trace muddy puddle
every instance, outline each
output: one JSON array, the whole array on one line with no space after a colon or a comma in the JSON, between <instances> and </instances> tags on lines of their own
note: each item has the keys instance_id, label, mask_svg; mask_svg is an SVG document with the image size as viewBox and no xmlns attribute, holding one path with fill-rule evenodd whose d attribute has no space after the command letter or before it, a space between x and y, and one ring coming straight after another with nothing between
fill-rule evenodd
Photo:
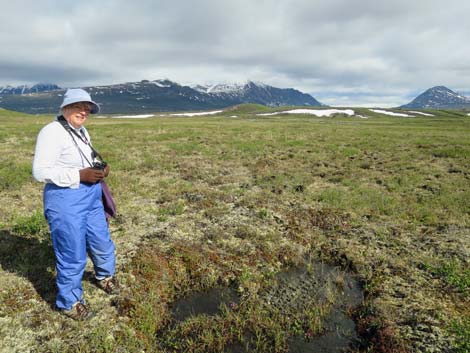
<instances>
[{"instance_id":1,"label":"muddy puddle","mask_svg":"<svg viewBox=\"0 0 470 353\"><path fill-rule=\"evenodd\" d=\"M353 276L335 267L320 263L314 263L309 265L284 271L279 274L275 285L265 294L267 302L274 306L287 312L297 313L312 305L323 305L327 303L332 303L329 312L325 317L322 323L322 334L311 337L297 336L289 339L289 352L296 353L312 352L319 353L327 353L342 352L358 341L355 322L346 314L352 309L361 305L363 298L363 293L359 284Z\"/></svg>"},{"instance_id":2,"label":"muddy puddle","mask_svg":"<svg viewBox=\"0 0 470 353\"><path fill-rule=\"evenodd\" d=\"M176 302L173 311L173 318L178 322L183 321L190 317L204 314L207 315L213 315L218 314L223 305L224 305L230 308L239 303L239 298L235 289L227 287L216 287L203 291L194 293L188 296L183 298Z\"/></svg>"},{"instance_id":3,"label":"muddy puddle","mask_svg":"<svg viewBox=\"0 0 470 353\"><path fill-rule=\"evenodd\" d=\"M355 323L348 315L351 310L361 305L363 298L363 293L359 284L353 276L335 267L319 263L313 263L300 267L288 269L277 274L273 281L273 285L261 292L260 297L265 305L279 310L287 315L303 313L308 307L325 305L329 308L323 317L321 333L315 336L303 335L289 338L289 352L296 353L304 353L308 352L327 353L343 352L347 350L359 341ZM231 288L221 287L195 293L176 302L173 311L173 317L178 323L196 315L214 315L220 312L222 306L232 307L238 304L240 300L235 290ZM240 353L253 351L249 343L250 339L248 335L243 342L235 342L225 348L225 352Z\"/></svg>"}]
</instances>

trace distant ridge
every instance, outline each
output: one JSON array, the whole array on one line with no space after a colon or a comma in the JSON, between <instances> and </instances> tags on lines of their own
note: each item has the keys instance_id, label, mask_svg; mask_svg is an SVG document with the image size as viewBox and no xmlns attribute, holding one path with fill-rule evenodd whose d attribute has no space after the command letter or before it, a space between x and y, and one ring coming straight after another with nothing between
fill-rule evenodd
<instances>
[{"instance_id":1,"label":"distant ridge","mask_svg":"<svg viewBox=\"0 0 470 353\"><path fill-rule=\"evenodd\" d=\"M444 86L436 86L427 90L419 95L409 103L399 107L405 109L449 109L470 108L470 98L466 97L455 92Z\"/></svg>"},{"instance_id":2,"label":"distant ridge","mask_svg":"<svg viewBox=\"0 0 470 353\"><path fill-rule=\"evenodd\" d=\"M38 83L33 86L23 85L15 87L8 85L4 87L0 86L0 95L21 94L25 94L38 93L56 90L60 90L61 88L55 84L47 83Z\"/></svg>"},{"instance_id":3,"label":"distant ridge","mask_svg":"<svg viewBox=\"0 0 470 353\"><path fill-rule=\"evenodd\" d=\"M291 88L278 88L257 82L248 81L242 84L223 84L208 86L197 85L193 87L185 86L166 79L151 81L147 80L111 85L84 87L92 94L94 99L101 105L103 113L139 113L143 112L218 109L244 103L253 103L268 106L319 106L323 105L310 95ZM53 84L39 84L27 89L23 86L15 88L8 86L0 89L0 106L9 109L29 113L56 113L65 90Z\"/></svg>"}]
</instances>

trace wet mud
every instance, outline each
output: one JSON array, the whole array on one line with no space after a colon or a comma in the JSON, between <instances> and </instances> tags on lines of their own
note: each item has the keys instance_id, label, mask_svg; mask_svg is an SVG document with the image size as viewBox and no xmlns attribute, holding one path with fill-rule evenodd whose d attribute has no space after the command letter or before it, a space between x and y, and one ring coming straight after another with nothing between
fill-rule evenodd
<instances>
[{"instance_id":1,"label":"wet mud","mask_svg":"<svg viewBox=\"0 0 470 353\"><path fill-rule=\"evenodd\" d=\"M313 263L306 266L289 269L280 273L277 277L276 284L264 295L266 302L288 313L298 313L313 305L323 305L331 302L331 308L322 323L322 333L315 336L294 336L289 341L289 352L296 353L314 352L323 353L343 352L353 345L359 342L359 338L354 321L348 316L348 312L362 304L363 300L363 294L360 284L352 275L337 268L323 263Z\"/></svg>"},{"instance_id":2,"label":"wet mud","mask_svg":"<svg viewBox=\"0 0 470 353\"><path fill-rule=\"evenodd\" d=\"M210 315L218 314L223 305L230 307L238 304L240 300L235 289L230 287L216 287L204 291L193 293L188 296L182 298L175 303L173 310L173 319L178 322L184 321L192 316L203 315L201 314Z\"/></svg>"},{"instance_id":3,"label":"wet mud","mask_svg":"<svg viewBox=\"0 0 470 353\"><path fill-rule=\"evenodd\" d=\"M359 343L359 338L354 321L347 314L362 304L363 300L363 294L360 284L352 275L335 267L320 263L310 263L310 264L285 270L276 275L269 287L259 293L261 299L264 304L287 315L297 315L302 313L308 308L322 305L328 307L321 324L321 333L314 335L301 335L288 338L288 351L294 353L304 353L309 352L328 353L343 352ZM219 287L194 293L177 301L174 305L173 312L173 318L177 323L196 315L214 315L220 312L222 306L232 307L237 305L240 301L235 289L226 287ZM250 338L248 333L243 342L236 342L226 347L225 352L251 352L253 347L249 345Z\"/></svg>"}]
</instances>

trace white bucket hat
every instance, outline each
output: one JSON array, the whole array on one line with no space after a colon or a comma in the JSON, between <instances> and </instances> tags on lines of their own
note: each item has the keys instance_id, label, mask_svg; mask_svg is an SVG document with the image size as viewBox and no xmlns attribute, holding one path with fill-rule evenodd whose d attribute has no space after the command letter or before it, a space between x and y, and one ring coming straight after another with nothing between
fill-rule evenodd
<instances>
[{"instance_id":1,"label":"white bucket hat","mask_svg":"<svg viewBox=\"0 0 470 353\"><path fill-rule=\"evenodd\" d=\"M92 108L90 112L91 114L95 114L99 112L100 108L98 104L92 100L90 94L84 90L82 89L69 89L65 92L64 96L63 101L60 107L61 109L68 105L79 102L87 102L92 104Z\"/></svg>"}]
</instances>

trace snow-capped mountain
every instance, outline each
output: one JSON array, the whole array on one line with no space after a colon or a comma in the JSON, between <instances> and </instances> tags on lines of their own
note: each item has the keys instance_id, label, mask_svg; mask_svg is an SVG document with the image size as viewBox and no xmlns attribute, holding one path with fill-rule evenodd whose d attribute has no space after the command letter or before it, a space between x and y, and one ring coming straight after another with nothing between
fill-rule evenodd
<instances>
[{"instance_id":1,"label":"snow-capped mountain","mask_svg":"<svg viewBox=\"0 0 470 353\"><path fill-rule=\"evenodd\" d=\"M418 96L409 103L400 107L400 108L411 109L424 109L428 108L435 109L445 109L452 108L450 109L470 107L470 98L466 97L451 90L444 86L436 86L427 90Z\"/></svg>"},{"instance_id":2,"label":"snow-capped mountain","mask_svg":"<svg viewBox=\"0 0 470 353\"><path fill-rule=\"evenodd\" d=\"M320 106L321 104L310 95L291 88L283 89L249 81L242 84L221 84L209 86L198 85L193 87L185 86L169 80L161 80L133 82L112 85L84 87L101 106L103 113L131 113L142 112L196 110L205 109L222 108L243 103L256 103L271 106L297 105L308 106ZM0 106L9 109L31 113L56 113L65 89L55 89L35 94L27 94L22 93L6 94L0 93Z\"/></svg>"},{"instance_id":3,"label":"snow-capped mountain","mask_svg":"<svg viewBox=\"0 0 470 353\"><path fill-rule=\"evenodd\" d=\"M37 93L62 89L58 86L54 84L46 83L39 83L32 86L24 85L13 87L15 86L10 86L8 85L4 87L0 86L0 95L15 94L24 94Z\"/></svg>"},{"instance_id":4,"label":"snow-capped mountain","mask_svg":"<svg viewBox=\"0 0 470 353\"><path fill-rule=\"evenodd\" d=\"M256 103L271 106L296 105L315 106L320 106L322 104L309 95L294 89L282 89L267 85L260 82L247 81L246 83L220 84L202 86L198 85L193 88L199 92L224 100L238 100L242 103Z\"/></svg>"},{"instance_id":5,"label":"snow-capped mountain","mask_svg":"<svg viewBox=\"0 0 470 353\"><path fill-rule=\"evenodd\" d=\"M200 85L192 86L194 89L202 93L219 94L241 94L245 87L248 82L244 83L228 83L208 85Z\"/></svg>"}]
</instances>

